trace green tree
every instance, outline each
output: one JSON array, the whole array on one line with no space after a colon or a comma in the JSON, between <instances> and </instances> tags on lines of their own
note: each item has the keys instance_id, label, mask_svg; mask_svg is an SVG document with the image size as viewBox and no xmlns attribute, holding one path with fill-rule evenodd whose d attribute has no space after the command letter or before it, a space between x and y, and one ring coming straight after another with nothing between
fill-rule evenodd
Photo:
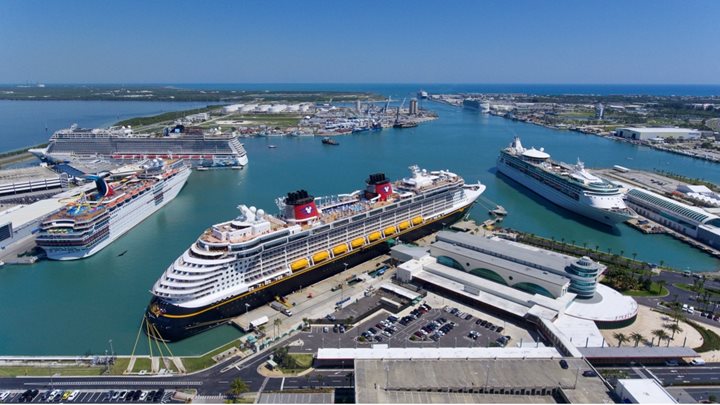
<instances>
[{"instance_id":1,"label":"green tree","mask_svg":"<svg viewBox=\"0 0 720 405\"><path fill-rule=\"evenodd\" d=\"M658 295L661 294L662 294L663 289L667 282L666 280L662 279L661 279L656 282L656 283L658 287Z\"/></svg>"},{"instance_id":2,"label":"green tree","mask_svg":"<svg viewBox=\"0 0 720 405\"><path fill-rule=\"evenodd\" d=\"M637 347L642 340L644 340L644 336L641 334L637 332L633 332L630 336L630 339L635 343L635 347Z\"/></svg>"},{"instance_id":3,"label":"green tree","mask_svg":"<svg viewBox=\"0 0 720 405\"><path fill-rule=\"evenodd\" d=\"M621 345L629 340L627 336L625 334L621 333L614 333L613 336L618 342L618 347L622 346Z\"/></svg>"},{"instance_id":4,"label":"green tree","mask_svg":"<svg viewBox=\"0 0 720 405\"><path fill-rule=\"evenodd\" d=\"M651 332L654 336L658 338L658 345L659 347L662 342L662 340L669 339L670 337L665 331L664 329L656 329Z\"/></svg>"},{"instance_id":5,"label":"green tree","mask_svg":"<svg viewBox=\"0 0 720 405\"><path fill-rule=\"evenodd\" d=\"M678 323L671 323L664 325L665 328L672 332L672 334L670 338L670 340L674 340L674 336L675 334L683 331L683 330L679 325Z\"/></svg>"},{"instance_id":6,"label":"green tree","mask_svg":"<svg viewBox=\"0 0 720 405\"><path fill-rule=\"evenodd\" d=\"M230 382L230 388L228 392L229 394L236 398L245 393L249 391L249 388L245 381L240 378L236 378Z\"/></svg>"}]
</instances>

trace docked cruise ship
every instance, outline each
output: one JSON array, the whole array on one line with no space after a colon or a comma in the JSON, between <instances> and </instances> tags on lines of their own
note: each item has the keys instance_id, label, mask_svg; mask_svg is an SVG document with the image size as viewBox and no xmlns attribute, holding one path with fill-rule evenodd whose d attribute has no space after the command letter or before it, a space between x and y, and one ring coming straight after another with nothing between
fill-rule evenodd
<instances>
[{"instance_id":1,"label":"docked cruise ship","mask_svg":"<svg viewBox=\"0 0 720 405\"><path fill-rule=\"evenodd\" d=\"M497 164L498 171L543 197L562 207L591 219L611 226L637 216L634 212L626 206L621 192L617 186L606 180L589 173L580 161L575 165L571 165L561 162L556 162L550 159L550 155L542 149L538 150L534 148L527 149L522 146L519 137L515 137L510 146L501 151Z\"/></svg>"},{"instance_id":2,"label":"docked cruise ship","mask_svg":"<svg viewBox=\"0 0 720 405\"><path fill-rule=\"evenodd\" d=\"M85 129L74 125L69 128L57 131L51 136L48 147L30 150L37 158L57 163L67 162L77 158L101 158L122 162L156 158L173 159L182 159L193 166L216 167L241 167L247 165L248 159L246 151L235 135L216 131L187 128L179 126L173 131L168 131L162 136L134 133L131 128L119 127Z\"/></svg>"},{"instance_id":3,"label":"docked cruise ship","mask_svg":"<svg viewBox=\"0 0 720 405\"><path fill-rule=\"evenodd\" d=\"M187 181L191 171L182 160L165 162L160 159L152 159L141 164L139 173L108 182L106 178L95 176L90 177L96 182L96 191L87 195L83 194L56 213L43 220L36 238L36 244L45 251L49 259L58 260L75 260L93 255L174 199Z\"/></svg>"},{"instance_id":4,"label":"docked cruise ship","mask_svg":"<svg viewBox=\"0 0 720 405\"><path fill-rule=\"evenodd\" d=\"M488 113L490 110L490 105L488 102L478 99L464 99L463 102L463 107L467 109L479 111L483 113Z\"/></svg>"},{"instance_id":5,"label":"docked cruise ship","mask_svg":"<svg viewBox=\"0 0 720 405\"><path fill-rule=\"evenodd\" d=\"M176 341L223 323L240 314L319 281L388 251L390 239L415 240L454 222L464 216L486 187L481 184L466 184L460 176L447 171L424 171L413 165L411 177L392 182L382 174L370 175L365 188L351 193L316 198L302 189L277 199L279 214L274 217L255 207L239 206L240 214L233 220L217 224L208 229L179 257L166 270L151 289L153 296L145 314L147 322L146 333L159 340Z\"/></svg>"}]
</instances>

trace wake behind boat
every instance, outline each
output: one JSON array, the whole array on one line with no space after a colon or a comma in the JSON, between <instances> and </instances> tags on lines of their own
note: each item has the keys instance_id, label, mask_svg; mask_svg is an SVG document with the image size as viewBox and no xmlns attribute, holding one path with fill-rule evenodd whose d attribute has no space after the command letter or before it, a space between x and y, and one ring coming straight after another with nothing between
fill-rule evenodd
<instances>
[{"instance_id":1,"label":"wake behind boat","mask_svg":"<svg viewBox=\"0 0 720 405\"><path fill-rule=\"evenodd\" d=\"M588 172L581 161L574 165L554 161L550 159L550 155L542 149L538 150L534 148L527 149L522 146L519 137L515 137L510 146L502 150L497 161L497 170L543 197L562 207L591 219L611 226L637 216L625 203L621 192L615 184L594 175Z\"/></svg>"}]
</instances>

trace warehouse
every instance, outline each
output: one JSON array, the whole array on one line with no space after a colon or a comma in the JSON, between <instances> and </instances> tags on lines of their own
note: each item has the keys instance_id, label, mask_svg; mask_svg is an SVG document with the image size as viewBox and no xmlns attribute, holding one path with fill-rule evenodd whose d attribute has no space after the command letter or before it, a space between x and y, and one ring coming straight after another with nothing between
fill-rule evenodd
<instances>
[{"instance_id":1,"label":"warehouse","mask_svg":"<svg viewBox=\"0 0 720 405\"><path fill-rule=\"evenodd\" d=\"M639 127L637 128L618 128L616 131L616 135L624 138L642 141L650 141L660 139L674 138L675 139L699 139L701 135L699 131L692 129L669 127Z\"/></svg>"}]
</instances>

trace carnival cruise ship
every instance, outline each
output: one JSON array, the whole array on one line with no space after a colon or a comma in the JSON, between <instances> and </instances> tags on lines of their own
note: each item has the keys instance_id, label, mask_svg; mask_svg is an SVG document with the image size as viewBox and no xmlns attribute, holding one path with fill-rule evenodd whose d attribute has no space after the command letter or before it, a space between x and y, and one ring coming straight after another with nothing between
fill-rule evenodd
<instances>
[{"instance_id":1,"label":"carnival cruise ship","mask_svg":"<svg viewBox=\"0 0 720 405\"><path fill-rule=\"evenodd\" d=\"M234 134L204 129L187 128L179 126L167 131L161 136L134 133L130 127L118 127L85 129L74 125L69 128L57 131L50 137L48 147L28 150L42 160L58 163L67 162L77 158L100 158L121 162L158 158L169 159L183 159L192 166L215 167L242 167L248 165L248 157L243 145Z\"/></svg>"},{"instance_id":2,"label":"carnival cruise ship","mask_svg":"<svg viewBox=\"0 0 720 405\"><path fill-rule=\"evenodd\" d=\"M550 159L550 155L542 149L538 150L534 148L527 149L522 146L519 137L515 137L510 146L501 151L497 164L498 171L543 197L562 207L591 219L611 226L637 216L624 202L622 193L617 186L610 182L588 172L581 161L574 165L569 165L562 162L556 162Z\"/></svg>"},{"instance_id":3,"label":"carnival cruise ship","mask_svg":"<svg viewBox=\"0 0 720 405\"><path fill-rule=\"evenodd\" d=\"M365 188L350 193L316 198L303 189L276 200L280 215L273 216L253 207L239 205L240 215L233 220L217 224L208 229L179 257L163 273L151 290L153 296L145 314L147 323L145 330L153 339L176 341L228 321L232 318L284 295L317 282L388 251L390 239L412 241L448 225L464 216L486 187L481 184L466 184L461 177L448 171L424 171L413 165L411 177L392 182L382 174L370 175Z\"/></svg>"},{"instance_id":4,"label":"carnival cruise ship","mask_svg":"<svg viewBox=\"0 0 720 405\"><path fill-rule=\"evenodd\" d=\"M81 195L58 212L43 220L36 238L36 244L45 251L49 259L58 260L71 260L80 259L93 255L174 199L187 181L191 171L182 160L168 161L153 159L142 164L138 173L108 182L105 178L94 176L90 177L95 181L97 190L89 195Z\"/></svg>"}]
</instances>

